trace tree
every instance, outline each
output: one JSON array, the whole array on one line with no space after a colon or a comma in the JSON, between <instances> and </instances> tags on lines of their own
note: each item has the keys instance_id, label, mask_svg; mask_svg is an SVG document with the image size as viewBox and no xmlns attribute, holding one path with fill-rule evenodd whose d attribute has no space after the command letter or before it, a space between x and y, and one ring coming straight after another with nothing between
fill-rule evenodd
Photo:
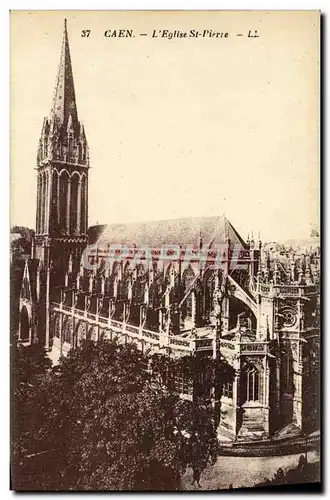
<instances>
[{"instance_id":1,"label":"tree","mask_svg":"<svg viewBox=\"0 0 330 500\"><path fill-rule=\"evenodd\" d=\"M33 344L29 346L18 345L15 341L11 347L11 434L12 442L11 453L12 479L13 487L19 489L29 483L29 478L31 474L31 459L44 449L45 439L43 423L46 410L44 394L44 382L47 377L52 365L51 361L46 355L44 348L39 344Z\"/></svg>"},{"instance_id":2,"label":"tree","mask_svg":"<svg viewBox=\"0 0 330 500\"><path fill-rule=\"evenodd\" d=\"M44 452L43 464L47 457L53 468L51 476L35 478L36 489L79 490L174 490L180 489L180 480L187 467L192 467L198 479L205 467L217 459L217 441L214 411L209 399L199 398L198 403L180 399L174 388L174 369L194 377L196 366L200 361L193 359L174 360L164 357L149 358L136 348L135 344L124 345L104 340L97 343L86 341L79 347L73 350L44 378L37 391L39 405L44 411L43 418L39 422L42 429L38 435L43 437Z\"/></svg>"}]
</instances>

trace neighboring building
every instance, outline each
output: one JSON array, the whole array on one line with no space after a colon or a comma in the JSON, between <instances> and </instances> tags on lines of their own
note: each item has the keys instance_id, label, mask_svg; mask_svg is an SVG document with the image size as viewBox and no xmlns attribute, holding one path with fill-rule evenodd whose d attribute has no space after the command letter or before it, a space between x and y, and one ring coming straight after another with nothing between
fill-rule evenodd
<instances>
[{"instance_id":1,"label":"neighboring building","mask_svg":"<svg viewBox=\"0 0 330 500\"><path fill-rule=\"evenodd\" d=\"M19 335L22 340L40 339L54 356L77 346L83 339L118 338L120 342L135 342L144 352L159 352L174 356L194 355L218 358L222 355L235 369L235 380L224 387L221 398L221 413L218 431L220 440L249 442L313 431L318 426L319 369L319 254L295 255L291 250L285 255L264 249L260 241L244 241L225 217L194 218L144 223L87 227L89 155L85 131L78 119L66 25L53 105L49 117L44 120L37 156L37 203L36 230L31 258L26 260L20 295L20 318ZM182 380L180 392L194 398L194 387L190 387ZM108 258L115 245L123 245L127 251L117 252ZM89 270L80 263L84 260L96 269Z\"/></svg>"}]
</instances>

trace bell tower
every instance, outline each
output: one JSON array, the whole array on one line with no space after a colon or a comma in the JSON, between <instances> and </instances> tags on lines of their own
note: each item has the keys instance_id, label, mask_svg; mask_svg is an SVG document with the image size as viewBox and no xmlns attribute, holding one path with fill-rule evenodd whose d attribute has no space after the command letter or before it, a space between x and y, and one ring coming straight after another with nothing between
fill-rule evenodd
<instances>
[{"instance_id":1,"label":"bell tower","mask_svg":"<svg viewBox=\"0 0 330 500\"><path fill-rule=\"evenodd\" d=\"M36 228L33 258L39 259L40 281L40 298L39 309L41 313L39 320L39 329L47 347L49 347L49 314L51 301L57 301L70 258L74 266L79 267L82 252L87 243L88 213L88 189L89 151L84 127L78 117L71 60L66 20L65 19L59 66L51 109L48 117L44 118L37 154L37 191Z\"/></svg>"},{"instance_id":2,"label":"bell tower","mask_svg":"<svg viewBox=\"0 0 330 500\"><path fill-rule=\"evenodd\" d=\"M66 21L65 21L60 61L51 111L48 117L44 118L37 156L37 199L35 248L37 257L46 265L48 260L45 248L57 249L60 254L60 249L64 245L69 246L74 251L80 249L86 244L86 238L88 219L88 180L89 160L88 147L84 127L78 118Z\"/></svg>"}]
</instances>

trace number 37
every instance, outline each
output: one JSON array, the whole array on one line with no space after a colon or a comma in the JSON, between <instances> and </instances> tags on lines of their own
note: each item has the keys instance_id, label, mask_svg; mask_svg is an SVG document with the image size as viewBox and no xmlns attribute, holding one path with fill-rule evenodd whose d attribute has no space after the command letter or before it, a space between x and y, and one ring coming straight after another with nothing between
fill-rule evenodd
<instances>
[{"instance_id":1,"label":"number 37","mask_svg":"<svg viewBox=\"0 0 330 500\"><path fill-rule=\"evenodd\" d=\"M91 30L82 30L81 35L81 37L89 37Z\"/></svg>"}]
</instances>

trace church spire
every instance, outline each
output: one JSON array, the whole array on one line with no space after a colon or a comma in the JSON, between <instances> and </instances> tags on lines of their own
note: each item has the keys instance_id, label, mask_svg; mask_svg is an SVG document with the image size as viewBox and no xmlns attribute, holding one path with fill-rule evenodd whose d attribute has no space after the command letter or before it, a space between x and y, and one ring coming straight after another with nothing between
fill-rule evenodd
<instances>
[{"instance_id":1,"label":"church spire","mask_svg":"<svg viewBox=\"0 0 330 500\"><path fill-rule=\"evenodd\" d=\"M49 117L45 118L39 143L37 156L38 182L36 229L38 235L56 235L60 237L67 235L85 235L87 228L87 207L89 152L85 131L78 119L70 52L66 22L65 20L60 61L51 110Z\"/></svg>"},{"instance_id":2,"label":"church spire","mask_svg":"<svg viewBox=\"0 0 330 500\"><path fill-rule=\"evenodd\" d=\"M75 94L72 68L68 37L67 28L67 22L65 18L60 61L56 82L54 96L50 116L60 127L67 128L70 116L71 118L73 128L78 134L78 118Z\"/></svg>"}]
</instances>

